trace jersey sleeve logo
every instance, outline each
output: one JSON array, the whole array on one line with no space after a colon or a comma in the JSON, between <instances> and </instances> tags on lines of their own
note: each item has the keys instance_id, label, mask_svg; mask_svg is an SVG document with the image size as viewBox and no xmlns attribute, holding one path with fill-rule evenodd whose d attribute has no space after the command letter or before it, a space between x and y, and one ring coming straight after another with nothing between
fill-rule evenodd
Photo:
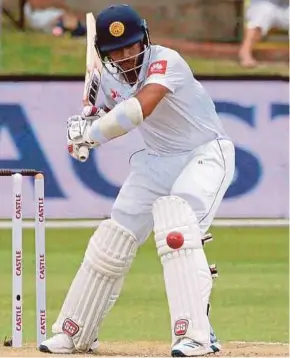
<instances>
[{"instance_id":1,"label":"jersey sleeve logo","mask_svg":"<svg viewBox=\"0 0 290 358\"><path fill-rule=\"evenodd\" d=\"M148 77L153 74L165 74L167 69L167 61L165 60L159 60L161 61L156 61L151 64L148 70Z\"/></svg>"}]
</instances>

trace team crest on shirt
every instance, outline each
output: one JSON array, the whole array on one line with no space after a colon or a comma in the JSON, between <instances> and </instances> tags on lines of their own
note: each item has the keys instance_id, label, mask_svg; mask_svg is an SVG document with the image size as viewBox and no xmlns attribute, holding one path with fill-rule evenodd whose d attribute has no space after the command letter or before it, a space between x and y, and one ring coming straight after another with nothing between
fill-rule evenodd
<instances>
[{"instance_id":1,"label":"team crest on shirt","mask_svg":"<svg viewBox=\"0 0 290 358\"><path fill-rule=\"evenodd\" d=\"M165 60L159 60L161 61L156 61L152 63L149 67L148 72L148 77L153 74L165 74L167 69L167 61Z\"/></svg>"}]
</instances>

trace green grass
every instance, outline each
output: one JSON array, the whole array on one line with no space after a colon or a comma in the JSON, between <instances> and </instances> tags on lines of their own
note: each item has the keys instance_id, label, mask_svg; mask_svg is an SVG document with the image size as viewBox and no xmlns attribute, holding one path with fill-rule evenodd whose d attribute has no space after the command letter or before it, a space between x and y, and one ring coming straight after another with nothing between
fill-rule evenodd
<instances>
[{"instance_id":1,"label":"green grass","mask_svg":"<svg viewBox=\"0 0 290 358\"><path fill-rule=\"evenodd\" d=\"M10 74L14 75L18 74L61 75L84 75L85 63L85 54L86 50L85 43L85 38L77 39L73 39L68 37L56 38L50 35L38 33L30 31L22 32L15 30L9 22L4 21L4 26L2 42L2 57L0 60L0 74ZM240 67L236 61L228 60L224 60L192 58L186 58L196 75L281 75L288 76L288 66L284 63L264 63L254 69L244 69Z\"/></svg>"},{"instance_id":2,"label":"green grass","mask_svg":"<svg viewBox=\"0 0 290 358\"><path fill-rule=\"evenodd\" d=\"M212 321L220 339L224 341L234 340L257 341L275 341L284 342L288 341L288 231L284 228L215 228L213 232L217 239L206 248L210 263L214 260L218 265L221 277L215 282L212 298ZM151 238L141 249L128 276L120 299L105 321L100 338L104 340L119 341L150 340L169 341L169 316L160 263L155 251L154 243ZM47 233L47 283L48 325L49 331L53 321L57 315L70 283L80 263L92 230L88 229L71 230L67 229L57 230L49 229ZM33 230L24 230L24 337L26 341L35 340L35 305L34 246ZM1 284L0 297L1 306L0 315L0 339L11 333L11 242L9 230L0 230L0 280Z\"/></svg>"}]
</instances>

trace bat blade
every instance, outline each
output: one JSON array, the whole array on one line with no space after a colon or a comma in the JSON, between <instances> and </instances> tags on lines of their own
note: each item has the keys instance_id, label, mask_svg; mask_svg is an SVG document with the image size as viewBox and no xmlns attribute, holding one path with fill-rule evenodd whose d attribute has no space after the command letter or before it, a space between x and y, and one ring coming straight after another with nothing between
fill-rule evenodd
<instances>
[{"instance_id":1,"label":"bat blade","mask_svg":"<svg viewBox=\"0 0 290 358\"><path fill-rule=\"evenodd\" d=\"M86 70L84 90L83 99L83 105L94 105L96 100L100 83L102 67L102 63L99 57L94 45L96 33L95 20L93 13L86 13L87 38L86 63Z\"/></svg>"},{"instance_id":2,"label":"bat blade","mask_svg":"<svg viewBox=\"0 0 290 358\"><path fill-rule=\"evenodd\" d=\"M96 33L95 20L93 13L86 13L87 38L86 61L86 71L84 88L83 99L83 105L95 105L100 85L101 79L102 63L94 46ZM79 160L84 162L88 159L89 155L89 147L84 145L79 147Z\"/></svg>"}]
</instances>

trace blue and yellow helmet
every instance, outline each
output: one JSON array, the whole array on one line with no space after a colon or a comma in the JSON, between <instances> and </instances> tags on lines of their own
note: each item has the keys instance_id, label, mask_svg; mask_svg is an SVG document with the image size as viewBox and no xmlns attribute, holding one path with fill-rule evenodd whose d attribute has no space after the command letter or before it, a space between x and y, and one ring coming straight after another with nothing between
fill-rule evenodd
<instances>
[{"instance_id":1,"label":"blue and yellow helmet","mask_svg":"<svg viewBox=\"0 0 290 358\"><path fill-rule=\"evenodd\" d=\"M132 45L140 41L147 45L149 42L149 37L147 25L145 20L141 18L137 12L133 8L126 4L121 4L117 5L113 5L100 12L96 19L96 32L95 45L96 49L102 56L109 51L115 50Z\"/></svg>"}]
</instances>

